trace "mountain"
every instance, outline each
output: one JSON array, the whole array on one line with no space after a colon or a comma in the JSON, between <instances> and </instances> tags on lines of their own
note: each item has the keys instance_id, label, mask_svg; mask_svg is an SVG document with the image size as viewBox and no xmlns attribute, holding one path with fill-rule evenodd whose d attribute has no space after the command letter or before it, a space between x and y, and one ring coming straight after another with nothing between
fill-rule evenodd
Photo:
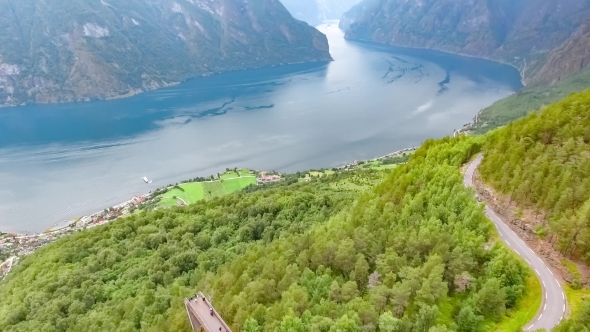
<instances>
[{"instance_id":1,"label":"mountain","mask_svg":"<svg viewBox=\"0 0 590 332\"><path fill-rule=\"evenodd\" d=\"M282 64L331 60L327 38L315 29L293 18L278 0L128 0L122 1L100 0L43 0L0 0L0 30L0 105L18 105L24 103L45 103L121 97L177 83L193 77L225 71Z\"/></svg>"},{"instance_id":2,"label":"mountain","mask_svg":"<svg viewBox=\"0 0 590 332\"><path fill-rule=\"evenodd\" d=\"M590 67L583 70L553 84L541 84L532 86L528 86L506 98L500 100L481 111L472 129L476 133L483 133L495 128L506 125L513 121L523 117L530 113L537 112L547 105L554 103L568 96L573 93L590 88Z\"/></svg>"},{"instance_id":3,"label":"mountain","mask_svg":"<svg viewBox=\"0 0 590 332\"><path fill-rule=\"evenodd\" d=\"M364 40L406 47L426 48L491 59L511 64L520 69L526 83L533 84L544 84L556 82L587 67L590 62L589 44L590 0L500 0L496 1L478 0L365 0L346 13L341 22L341 27L346 30L346 37L355 40Z\"/></svg>"},{"instance_id":4,"label":"mountain","mask_svg":"<svg viewBox=\"0 0 590 332\"><path fill-rule=\"evenodd\" d=\"M552 271L568 283L568 303L571 313L552 332L590 331L590 272L590 155L590 89L572 95L537 112L486 135L487 141L482 150L485 157L479 168L478 194L495 210L504 215L513 224L512 228L528 241L528 245L542 253L547 262L552 265Z\"/></svg>"},{"instance_id":5,"label":"mountain","mask_svg":"<svg viewBox=\"0 0 590 332\"><path fill-rule=\"evenodd\" d=\"M518 203L519 208L528 208L537 212L538 219L521 227L535 229L540 234L542 228L557 235L555 247L564 253L590 264L590 89L570 96L562 101L551 105L542 111L515 122L500 130L492 132L484 150L486 157L480 168L482 178L501 193L510 195L510 200Z\"/></svg>"},{"instance_id":6,"label":"mountain","mask_svg":"<svg viewBox=\"0 0 590 332\"><path fill-rule=\"evenodd\" d=\"M200 290L213 296L212 303L234 331L323 331L327 332L388 331L499 331L502 325L521 327L535 312L530 308L540 287L533 272L503 244L471 191L463 186L460 168L480 147L484 138L480 136L426 142L405 165L399 165L388 172L359 168L355 170L336 170L304 180L295 174L276 184L251 187L242 192L199 202L193 205L139 212L108 224L72 234L48 245L23 258L0 284L0 330L4 332L21 331L191 331L183 300Z\"/></svg>"},{"instance_id":7,"label":"mountain","mask_svg":"<svg viewBox=\"0 0 590 332\"><path fill-rule=\"evenodd\" d=\"M539 225L522 224L518 229L535 229L531 237L542 236L564 254L590 263L590 90L572 96L522 120L485 135L428 140L407 160L386 172L364 168L367 164L351 171L336 170L309 178L303 174L287 175L285 181L269 185L250 187L243 191L198 202L192 205L145 211L59 239L22 258L0 285L0 331L190 331L190 325L182 300L200 290L212 295L214 306L235 331L432 331L518 331L534 318L541 303L541 285L533 271L504 245L472 191L463 186L462 166L481 151L485 156L479 172L486 182L510 198L515 213L527 217L548 217ZM570 315L553 332L587 331L590 314L588 291L572 288L576 285L565 278ZM529 246L542 253L543 248Z\"/></svg>"},{"instance_id":8,"label":"mountain","mask_svg":"<svg viewBox=\"0 0 590 332\"><path fill-rule=\"evenodd\" d=\"M361 1L362 0L280 0L296 19L298 19L306 22L313 26L319 25L325 20L338 20L348 10Z\"/></svg>"}]
</instances>

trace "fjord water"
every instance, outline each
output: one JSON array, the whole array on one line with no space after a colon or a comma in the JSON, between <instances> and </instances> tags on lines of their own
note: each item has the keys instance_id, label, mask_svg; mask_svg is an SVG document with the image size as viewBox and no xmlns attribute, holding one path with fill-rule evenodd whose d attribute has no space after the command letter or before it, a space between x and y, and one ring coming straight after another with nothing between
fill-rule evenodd
<instances>
[{"instance_id":1,"label":"fjord water","mask_svg":"<svg viewBox=\"0 0 590 332\"><path fill-rule=\"evenodd\" d=\"M40 232L60 221L95 212L156 188L188 178L210 175L231 166L290 172L315 168L338 166L355 160L376 157L402 148L419 145L426 139L443 137L470 121L478 111L522 87L517 69L499 63L422 50L400 49L345 41L335 22L318 27L328 36L334 63L292 65L228 73L195 79L180 85L118 100L50 105L34 105L0 110L0 232ZM145 185L143 175L154 181Z\"/></svg>"}]
</instances>

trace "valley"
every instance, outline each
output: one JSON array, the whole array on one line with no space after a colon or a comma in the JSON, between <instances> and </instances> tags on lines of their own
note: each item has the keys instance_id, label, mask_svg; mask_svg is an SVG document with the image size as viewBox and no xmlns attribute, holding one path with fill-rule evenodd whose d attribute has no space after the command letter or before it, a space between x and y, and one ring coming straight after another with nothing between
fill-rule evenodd
<instances>
[{"instance_id":1,"label":"valley","mask_svg":"<svg viewBox=\"0 0 590 332\"><path fill-rule=\"evenodd\" d=\"M458 1L442 0L414 1L396 0L365 0L343 15L340 25L349 39L371 41L397 46L433 49L500 61L514 65L520 70L526 85L551 85L586 68L590 63L588 49L588 21L590 17L590 3L584 0L551 0L542 2L523 0L493 2L462 0Z\"/></svg>"},{"instance_id":2,"label":"valley","mask_svg":"<svg viewBox=\"0 0 590 332\"><path fill-rule=\"evenodd\" d=\"M66 3L56 0L39 1L31 0L1 0L0 5L7 10L0 12L0 26L4 32L0 38L0 106L11 106L38 103L56 103L110 99L130 96L147 91L178 84L192 78L211 75L215 73L295 63L326 62L331 60L328 43L325 36L312 27L293 18L280 2L271 0L229 0L219 1L197 0L185 1L151 0L101 1L71 0Z\"/></svg>"},{"instance_id":3,"label":"valley","mask_svg":"<svg viewBox=\"0 0 590 332\"><path fill-rule=\"evenodd\" d=\"M111 1L0 0L0 88L0 331L97 332L108 331L189 332L590 332L590 67L590 2L586 0L407 0L145 0Z\"/></svg>"},{"instance_id":4,"label":"valley","mask_svg":"<svg viewBox=\"0 0 590 332\"><path fill-rule=\"evenodd\" d=\"M448 135L472 119L475 110L483 108L519 89L521 85L518 72L511 67L492 62L441 53L388 47L346 41L335 23L328 23L319 28L328 36L334 61L327 64L303 64L228 73L195 79L184 84L117 100L30 106L0 109L0 181L4 186L0 193L0 231L19 233L38 233L59 222L91 214L157 188L198 176L208 176L228 167L239 166L290 173L315 168L333 168L359 160L365 160L411 146L418 146L424 139ZM140 179L145 176L154 182L148 185Z\"/></svg>"}]
</instances>

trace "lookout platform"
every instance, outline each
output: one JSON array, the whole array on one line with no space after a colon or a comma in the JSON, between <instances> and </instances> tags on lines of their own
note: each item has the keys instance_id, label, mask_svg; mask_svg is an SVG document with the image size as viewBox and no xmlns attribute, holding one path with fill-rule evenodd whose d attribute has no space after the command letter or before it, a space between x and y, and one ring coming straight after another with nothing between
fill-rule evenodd
<instances>
[{"instance_id":1,"label":"lookout platform","mask_svg":"<svg viewBox=\"0 0 590 332\"><path fill-rule=\"evenodd\" d=\"M185 299L185 305L193 331L218 332L220 331L225 332L231 332L231 330L214 308L208 299L200 292L194 297Z\"/></svg>"}]
</instances>

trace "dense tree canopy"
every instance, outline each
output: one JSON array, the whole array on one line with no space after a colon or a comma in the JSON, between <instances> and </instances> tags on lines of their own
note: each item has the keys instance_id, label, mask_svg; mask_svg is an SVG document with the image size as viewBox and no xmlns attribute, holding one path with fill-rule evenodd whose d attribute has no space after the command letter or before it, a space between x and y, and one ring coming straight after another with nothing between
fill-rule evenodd
<instances>
[{"instance_id":1,"label":"dense tree canopy","mask_svg":"<svg viewBox=\"0 0 590 332\"><path fill-rule=\"evenodd\" d=\"M552 331L557 332L590 332L590 300L585 300L582 304L582 306L577 312L573 313L573 317L567 320L565 320L558 326Z\"/></svg>"},{"instance_id":2,"label":"dense tree canopy","mask_svg":"<svg viewBox=\"0 0 590 332\"><path fill-rule=\"evenodd\" d=\"M410 163L399 168L385 181L372 191L361 196L352 207L337 214L324 224L317 224L309 232L290 235L269 244L258 243L215 272L210 272L198 283L199 288L214 296L216 305L230 324L245 331L448 331L481 331L483 322L501 319L507 308L512 307L523 294L526 269L503 247L489 242L492 228L468 190L464 189L458 168L479 148L480 138L457 141L427 142Z\"/></svg>"},{"instance_id":3,"label":"dense tree canopy","mask_svg":"<svg viewBox=\"0 0 590 332\"><path fill-rule=\"evenodd\" d=\"M408 331L482 331L503 318L524 293L528 269L492 237L493 228L469 190L463 187L459 167L481 148L483 137L427 141L406 164L399 166L374 188L364 192L357 190L376 180L375 172L344 172L302 183L294 181L202 202L186 207L144 212L106 226L76 234L45 247L23 261L0 287L0 331L189 331L182 300L200 290L211 296L216 308L236 331Z\"/></svg>"},{"instance_id":4,"label":"dense tree canopy","mask_svg":"<svg viewBox=\"0 0 590 332\"><path fill-rule=\"evenodd\" d=\"M0 286L0 331L134 331L151 329L155 331L188 331L188 321L182 309L182 299L194 293L196 284L204 271L213 271L245 250L249 242L269 243L285 234L303 233L312 225L325 222L332 215L351 203L356 193L336 188L330 183L336 180L326 180L303 184L295 184L247 194L236 194L183 208L175 208L140 214L70 236L39 250L23 260Z\"/></svg>"},{"instance_id":5,"label":"dense tree canopy","mask_svg":"<svg viewBox=\"0 0 590 332\"><path fill-rule=\"evenodd\" d=\"M511 122L525 117L530 113L540 111L543 107L557 102L573 93L590 88L590 68L586 68L580 72L554 84L548 85L529 85L508 97L500 100L483 110L473 130L477 133L483 133L501 126L505 126Z\"/></svg>"},{"instance_id":6,"label":"dense tree canopy","mask_svg":"<svg viewBox=\"0 0 590 332\"><path fill-rule=\"evenodd\" d=\"M560 102L550 106L543 111L516 122L491 134L489 141L485 149L485 158L480 169L483 178L501 192L508 195L522 206L532 208L540 214L544 212L549 223L548 228L559 236L559 248L565 253L583 258L586 262L590 262L590 90L585 92L572 95Z\"/></svg>"}]
</instances>

